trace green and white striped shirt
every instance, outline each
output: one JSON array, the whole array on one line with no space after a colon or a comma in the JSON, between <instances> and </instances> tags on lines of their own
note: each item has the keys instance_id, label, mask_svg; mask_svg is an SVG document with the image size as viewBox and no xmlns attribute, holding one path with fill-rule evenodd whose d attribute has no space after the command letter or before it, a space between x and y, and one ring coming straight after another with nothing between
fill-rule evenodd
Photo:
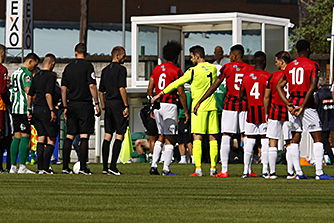
<instances>
[{"instance_id":1,"label":"green and white striped shirt","mask_svg":"<svg viewBox=\"0 0 334 223\"><path fill-rule=\"evenodd\" d=\"M32 73L25 67L19 67L11 76L11 84L10 91L11 95L10 99L12 104L12 113L15 114L27 114L27 95L24 89L24 88L32 86L31 85L32 77Z\"/></svg>"}]
</instances>

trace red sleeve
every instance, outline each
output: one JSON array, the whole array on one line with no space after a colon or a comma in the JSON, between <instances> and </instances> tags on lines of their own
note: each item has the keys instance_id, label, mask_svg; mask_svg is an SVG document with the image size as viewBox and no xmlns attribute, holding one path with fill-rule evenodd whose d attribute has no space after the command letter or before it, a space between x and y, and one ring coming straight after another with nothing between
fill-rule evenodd
<instances>
[{"instance_id":1,"label":"red sleeve","mask_svg":"<svg viewBox=\"0 0 334 223\"><path fill-rule=\"evenodd\" d=\"M317 78L319 75L320 71L320 67L318 63L316 62L315 62L311 72L311 78Z\"/></svg>"},{"instance_id":2,"label":"red sleeve","mask_svg":"<svg viewBox=\"0 0 334 223\"><path fill-rule=\"evenodd\" d=\"M7 89L7 85L6 81L5 76L7 73L8 72L6 68L2 71L4 72L1 72L0 77L0 94L2 95L6 93Z\"/></svg>"},{"instance_id":3,"label":"red sleeve","mask_svg":"<svg viewBox=\"0 0 334 223\"><path fill-rule=\"evenodd\" d=\"M266 86L267 89L270 89L271 87L271 83L272 85L271 81L272 83L273 74L271 74L268 79Z\"/></svg>"}]
</instances>

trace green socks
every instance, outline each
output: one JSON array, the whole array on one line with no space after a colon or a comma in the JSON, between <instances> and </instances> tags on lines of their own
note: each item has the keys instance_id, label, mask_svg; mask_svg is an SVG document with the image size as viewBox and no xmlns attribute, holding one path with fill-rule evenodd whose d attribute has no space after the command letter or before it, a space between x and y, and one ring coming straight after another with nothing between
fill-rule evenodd
<instances>
[{"instance_id":1,"label":"green socks","mask_svg":"<svg viewBox=\"0 0 334 223\"><path fill-rule=\"evenodd\" d=\"M28 137L21 137L20 143L19 146L20 161L20 165L21 164L25 165L28 155L28 150L30 138Z\"/></svg>"},{"instance_id":2,"label":"green socks","mask_svg":"<svg viewBox=\"0 0 334 223\"><path fill-rule=\"evenodd\" d=\"M18 154L19 150L20 138L14 138L12 141L10 149L10 151L11 165L16 165L16 161Z\"/></svg>"}]
</instances>

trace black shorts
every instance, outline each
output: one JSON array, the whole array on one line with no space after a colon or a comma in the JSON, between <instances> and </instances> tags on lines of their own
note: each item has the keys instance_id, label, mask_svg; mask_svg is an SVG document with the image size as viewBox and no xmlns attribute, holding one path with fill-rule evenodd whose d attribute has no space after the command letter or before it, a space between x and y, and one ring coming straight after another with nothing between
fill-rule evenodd
<instances>
[{"instance_id":1,"label":"black shorts","mask_svg":"<svg viewBox=\"0 0 334 223\"><path fill-rule=\"evenodd\" d=\"M50 121L51 117L51 113L48 107L44 107L36 106L33 111L32 123L36 129L38 136L47 136L51 138L56 138L58 134L59 130L58 122L52 122Z\"/></svg>"},{"instance_id":2,"label":"black shorts","mask_svg":"<svg viewBox=\"0 0 334 223\"><path fill-rule=\"evenodd\" d=\"M30 134L31 130L30 128L30 124L28 120L28 118L26 114L12 114L13 124L14 129L14 133L16 132L27 133L25 134Z\"/></svg>"},{"instance_id":3,"label":"black shorts","mask_svg":"<svg viewBox=\"0 0 334 223\"><path fill-rule=\"evenodd\" d=\"M67 119L67 134L71 135L84 134L93 134L94 132L95 120L95 116L94 107L92 103L88 102L72 102L68 104Z\"/></svg>"},{"instance_id":4,"label":"black shorts","mask_svg":"<svg viewBox=\"0 0 334 223\"><path fill-rule=\"evenodd\" d=\"M113 134L115 132L120 135L124 135L126 132L127 127L129 124L128 118L123 117L123 112L125 108L125 107L122 101L116 100L112 100L114 101L106 101L105 113L104 124L105 129L105 133Z\"/></svg>"},{"instance_id":5,"label":"black shorts","mask_svg":"<svg viewBox=\"0 0 334 223\"><path fill-rule=\"evenodd\" d=\"M184 118L180 118L179 120L178 127L178 144L182 144L192 142L192 136L190 126L190 120L188 120L187 124L184 124L185 119Z\"/></svg>"}]
</instances>

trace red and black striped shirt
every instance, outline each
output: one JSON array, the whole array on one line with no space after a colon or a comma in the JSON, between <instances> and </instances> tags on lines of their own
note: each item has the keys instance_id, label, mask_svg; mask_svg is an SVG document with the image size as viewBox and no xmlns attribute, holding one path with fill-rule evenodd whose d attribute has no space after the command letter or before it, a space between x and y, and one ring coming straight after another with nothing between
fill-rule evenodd
<instances>
[{"instance_id":1,"label":"red and black striped shirt","mask_svg":"<svg viewBox=\"0 0 334 223\"><path fill-rule=\"evenodd\" d=\"M225 79L226 77L226 84L227 92L224 106L224 110L239 111L246 111L247 109L247 105L246 101L240 99L240 86L245 73L249 71L254 69L253 67L241 61L237 62L233 62L226 64L221 68L220 73L218 78L221 79Z\"/></svg>"},{"instance_id":2,"label":"red and black striped shirt","mask_svg":"<svg viewBox=\"0 0 334 223\"><path fill-rule=\"evenodd\" d=\"M276 88L279 80L284 77L284 71L280 70L270 75L270 76L268 80L267 89L271 89L271 103L269 107L268 116L269 119L283 121L287 121L288 119L288 111L287 107L279 95Z\"/></svg>"},{"instance_id":3,"label":"red and black striped shirt","mask_svg":"<svg viewBox=\"0 0 334 223\"><path fill-rule=\"evenodd\" d=\"M259 124L264 123L266 122L265 117L264 105L263 101L267 84L268 79L270 75L271 74L267 72L262 70L254 70L245 75L243 79L241 90L246 92L248 104L247 122L255 124Z\"/></svg>"},{"instance_id":4,"label":"red and black striped shirt","mask_svg":"<svg viewBox=\"0 0 334 223\"><path fill-rule=\"evenodd\" d=\"M302 56L297 58L288 64L285 70L285 74L284 78L287 80L289 87L289 92L290 96L288 100L291 103L296 106L299 106L303 104L306 95L311 86L311 78L318 78L319 67L318 63L307 58ZM307 106L311 106L313 97L312 96L310 101Z\"/></svg>"}]
</instances>

